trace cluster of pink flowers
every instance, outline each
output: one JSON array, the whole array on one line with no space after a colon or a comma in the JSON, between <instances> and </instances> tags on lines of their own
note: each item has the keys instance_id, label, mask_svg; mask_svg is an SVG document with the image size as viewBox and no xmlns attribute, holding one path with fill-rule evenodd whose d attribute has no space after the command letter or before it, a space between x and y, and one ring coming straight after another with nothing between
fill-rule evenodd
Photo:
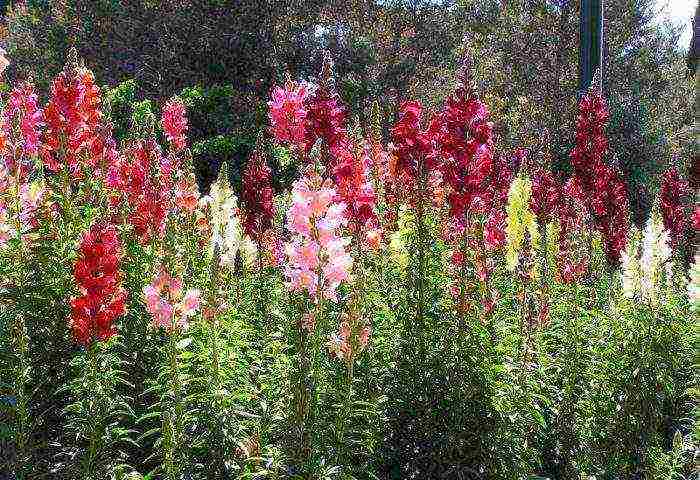
<instances>
[{"instance_id":1,"label":"cluster of pink flowers","mask_svg":"<svg viewBox=\"0 0 700 480\"><path fill-rule=\"evenodd\" d=\"M162 116L161 123L167 139L177 151L184 149L186 145L186 138L185 134L188 128L185 105L178 99L170 99L165 105L162 111Z\"/></svg>"},{"instance_id":2,"label":"cluster of pink flowers","mask_svg":"<svg viewBox=\"0 0 700 480\"><path fill-rule=\"evenodd\" d=\"M260 152L256 149L247 164L243 174L241 199L243 214L243 226L246 234L260 241L264 233L271 228L275 210L273 201L274 194L271 183L271 171Z\"/></svg>"},{"instance_id":3,"label":"cluster of pink flowers","mask_svg":"<svg viewBox=\"0 0 700 480\"><path fill-rule=\"evenodd\" d=\"M38 106L38 99L32 84L24 83L13 89L2 117L2 126L0 134L0 149L4 150L7 146L7 140L15 136L12 131L14 124L18 126L22 141L22 151L27 157L38 155L39 149L40 133L39 129L43 124L44 117L43 112ZM7 159L11 161L18 152L11 152ZM13 169L11 164L8 168Z\"/></svg>"},{"instance_id":4,"label":"cluster of pink flowers","mask_svg":"<svg viewBox=\"0 0 700 480\"><path fill-rule=\"evenodd\" d=\"M114 335L116 331L114 320L125 313L126 292L121 286L122 273L119 268L121 257L121 249L116 230L110 223L95 223L83 237L79 249L79 257L74 269L74 277L82 295L71 301L71 326L76 342L87 346L93 339L104 340Z\"/></svg>"},{"instance_id":5,"label":"cluster of pink flowers","mask_svg":"<svg viewBox=\"0 0 700 480\"><path fill-rule=\"evenodd\" d=\"M295 236L291 242L286 245L286 250L288 261L285 275L288 280L288 287L293 291L307 291L312 298L318 296L335 301L337 287L348 278L353 261L346 249L350 239L339 237L338 230L348 222L344 215L345 205L332 202L337 194L327 179L324 183L319 176L312 174L296 181L293 186L292 195L292 205L287 215L287 226Z\"/></svg>"},{"instance_id":6,"label":"cluster of pink flowers","mask_svg":"<svg viewBox=\"0 0 700 480\"><path fill-rule=\"evenodd\" d=\"M308 85L288 81L284 87L274 87L272 94L272 99L268 103L272 134L278 141L301 149L306 142L307 134L305 121L308 111L305 103L309 94Z\"/></svg>"},{"instance_id":7,"label":"cluster of pink flowers","mask_svg":"<svg viewBox=\"0 0 700 480\"><path fill-rule=\"evenodd\" d=\"M691 190L688 181L680 177L677 168L673 167L663 175L660 192L660 205L664 226L669 234L672 246L676 248L680 245L689 226L688 209L689 204L688 200Z\"/></svg>"},{"instance_id":8,"label":"cluster of pink flowers","mask_svg":"<svg viewBox=\"0 0 700 480\"><path fill-rule=\"evenodd\" d=\"M143 289L147 309L152 316L154 328L162 327L170 331L176 328L185 329L188 325L188 318L194 314L200 305L201 292L196 289L189 289L183 294L183 284L180 278L173 277L163 268L153 281Z\"/></svg>"},{"instance_id":9,"label":"cluster of pink flowers","mask_svg":"<svg viewBox=\"0 0 700 480\"><path fill-rule=\"evenodd\" d=\"M347 363L351 362L367 347L371 333L371 328L367 325L363 326L359 333L354 335L348 321L342 321L336 334L331 334L327 345L331 356L335 357Z\"/></svg>"}]
</instances>

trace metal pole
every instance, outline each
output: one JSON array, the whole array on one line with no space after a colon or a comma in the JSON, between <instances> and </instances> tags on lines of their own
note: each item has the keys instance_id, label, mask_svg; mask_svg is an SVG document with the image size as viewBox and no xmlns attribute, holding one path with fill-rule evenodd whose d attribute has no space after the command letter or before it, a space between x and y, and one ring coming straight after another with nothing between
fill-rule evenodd
<instances>
[{"instance_id":1,"label":"metal pole","mask_svg":"<svg viewBox=\"0 0 700 480\"><path fill-rule=\"evenodd\" d=\"M602 66L603 26L603 0L581 0L580 19L580 39L579 62L579 99L589 89L596 73L598 73L597 81L602 88Z\"/></svg>"}]
</instances>

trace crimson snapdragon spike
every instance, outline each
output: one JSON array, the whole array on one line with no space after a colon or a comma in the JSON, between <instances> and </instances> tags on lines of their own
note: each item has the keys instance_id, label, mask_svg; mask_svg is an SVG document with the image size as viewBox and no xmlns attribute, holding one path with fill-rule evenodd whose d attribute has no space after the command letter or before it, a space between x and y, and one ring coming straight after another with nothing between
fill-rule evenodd
<instances>
[{"instance_id":1,"label":"crimson snapdragon spike","mask_svg":"<svg viewBox=\"0 0 700 480\"><path fill-rule=\"evenodd\" d=\"M307 154L319 138L322 140L331 152L342 145L347 139L346 122L346 110L336 93L328 85L319 85L314 92L307 100L307 114L305 120L305 147Z\"/></svg>"},{"instance_id":2,"label":"crimson snapdragon spike","mask_svg":"<svg viewBox=\"0 0 700 480\"><path fill-rule=\"evenodd\" d=\"M562 188L560 183L550 170L539 168L534 171L532 182L532 193L530 201L530 207L532 211L536 216L540 224L545 224L551 221L556 217L561 205L562 195Z\"/></svg>"},{"instance_id":3,"label":"crimson snapdragon spike","mask_svg":"<svg viewBox=\"0 0 700 480\"><path fill-rule=\"evenodd\" d=\"M120 270L121 248L115 226L106 223L98 222L92 225L82 238L79 249L79 256L74 269L74 278L81 292L80 296L71 300L71 326L75 340L79 343L88 346L93 340L105 340L117 333L113 321L126 313L125 302L128 293L121 286L122 274Z\"/></svg>"},{"instance_id":4,"label":"crimson snapdragon spike","mask_svg":"<svg viewBox=\"0 0 700 480\"><path fill-rule=\"evenodd\" d=\"M663 175L660 192L660 205L664 226L669 234L671 240L671 244L674 249L678 249L683 240L689 225L689 204L688 199L691 192L690 186L688 181L680 177L677 167L672 167Z\"/></svg>"},{"instance_id":5,"label":"crimson snapdragon spike","mask_svg":"<svg viewBox=\"0 0 700 480\"><path fill-rule=\"evenodd\" d=\"M260 243L264 233L271 228L275 212L274 201L274 194L271 183L271 171L259 149L257 147L247 164L243 173L241 199L243 214L243 226L245 233Z\"/></svg>"},{"instance_id":6,"label":"crimson snapdragon spike","mask_svg":"<svg viewBox=\"0 0 700 480\"><path fill-rule=\"evenodd\" d=\"M624 248L629 228L627 194L625 185L617 171L603 163L603 158L608 149L608 142L604 132L609 116L605 102L600 91L590 91L580 102L576 125L575 146L570 155L571 162L576 180L581 189L583 203L588 211L595 227L603 237L605 251L608 262L613 265L619 263L621 253Z\"/></svg>"},{"instance_id":7,"label":"crimson snapdragon spike","mask_svg":"<svg viewBox=\"0 0 700 480\"><path fill-rule=\"evenodd\" d=\"M398 179L406 182L406 188L413 188L421 172L426 175L437 166L437 158L433 146L433 140L434 132L430 129L423 129L421 124L423 112L422 104L418 101L403 101L399 108L399 119L391 131L392 138L396 160L395 166L395 174Z\"/></svg>"},{"instance_id":8,"label":"crimson snapdragon spike","mask_svg":"<svg viewBox=\"0 0 700 480\"><path fill-rule=\"evenodd\" d=\"M594 188L591 198L591 204L594 215L594 224L603 237L603 247L609 264L616 265L620 263L621 253L625 248L629 226L629 219L626 187L620 176L619 172L606 165L602 164L596 168Z\"/></svg>"}]
</instances>

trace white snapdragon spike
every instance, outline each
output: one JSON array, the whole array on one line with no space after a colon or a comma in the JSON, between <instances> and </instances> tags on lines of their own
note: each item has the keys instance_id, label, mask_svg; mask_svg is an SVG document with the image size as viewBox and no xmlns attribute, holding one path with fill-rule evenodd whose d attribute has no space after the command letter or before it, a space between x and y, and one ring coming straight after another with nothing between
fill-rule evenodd
<instances>
[{"instance_id":1,"label":"white snapdragon spike","mask_svg":"<svg viewBox=\"0 0 700 480\"><path fill-rule=\"evenodd\" d=\"M644 233L642 248L642 254L640 264L642 276L641 277L641 285L643 297L649 301L652 305L657 305L659 301L659 293L665 284L665 279L670 278L669 274L671 253L672 253L669 242L669 237L658 214L654 213L648 220Z\"/></svg>"},{"instance_id":2,"label":"white snapdragon spike","mask_svg":"<svg viewBox=\"0 0 700 480\"><path fill-rule=\"evenodd\" d=\"M689 273L690 277L688 283L687 289L691 311L695 314L700 313L700 254L695 254L694 261Z\"/></svg>"},{"instance_id":3,"label":"white snapdragon spike","mask_svg":"<svg viewBox=\"0 0 700 480\"><path fill-rule=\"evenodd\" d=\"M623 295L627 298L631 299L638 298L641 294L641 282L642 277L641 266L638 254L640 242L641 232L634 227L630 233L628 242L625 251L621 252L622 274L621 280Z\"/></svg>"},{"instance_id":4,"label":"white snapdragon spike","mask_svg":"<svg viewBox=\"0 0 700 480\"><path fill-rule=\"evenodd\" d=\"M217 246L220 254L220 260L222 265L232 266L234 262L241 236L240 230L240 222L235 214L236 208L236 198L233 194L230 187L226 181L218 181L211 186L210 194L212 198L212 248Z\"/></svg>"}]
</instances>

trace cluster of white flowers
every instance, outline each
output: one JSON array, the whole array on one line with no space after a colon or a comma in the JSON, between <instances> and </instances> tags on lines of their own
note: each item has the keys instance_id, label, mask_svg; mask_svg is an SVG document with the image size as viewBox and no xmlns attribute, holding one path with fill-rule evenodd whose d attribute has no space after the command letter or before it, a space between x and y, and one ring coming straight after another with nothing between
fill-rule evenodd
<instances>
[{"instance_id":1,"label":"cluster of white flowers","mask_svg":"<svg viewBox=\"0 0 700 480\"><path fill-rule=\"evenodd\" d=\"M700 313L700 254L696 254L694 258L694 262L690 270L690 278L688 284L688 294L692 312L696 314Z\"/></svg>"},{"instance_id":2,"label":"cluster of white flowers","mask_svg":"<svg viewBox=\"0 0 700 480\"><path fill-rule=\"evenodd\" d=\"M239 251L244 261L249 265L253 263L256 256L257 249L253 241L248 237L244 235L238 213L237 200L224 176L211 185L209 196L202 197L201 202L209 205L211 219L212 235L209 250L210 255L213 254L214 247L218 247L221 266L234 266L236 256Z\"/></svg>"},{"instance_id":3,"label":"cluster of white flowers","mask_svg":"<svg viewBox=\"0 0 700 480\"><path fill-rule=\"evenodd\" d=\"M672 264L671 260L672 252L670 245L669 236L658 213L654 212L648 220L641 239L641 257L638 257L639 243L639 234L631 234L626 250L622 255L622 264L623 268L622 285L624 295L628 298L638 298L648 302L653 305L659 305L661 291L669 287L672 277Z\"/></svg>"}]
</instances>

